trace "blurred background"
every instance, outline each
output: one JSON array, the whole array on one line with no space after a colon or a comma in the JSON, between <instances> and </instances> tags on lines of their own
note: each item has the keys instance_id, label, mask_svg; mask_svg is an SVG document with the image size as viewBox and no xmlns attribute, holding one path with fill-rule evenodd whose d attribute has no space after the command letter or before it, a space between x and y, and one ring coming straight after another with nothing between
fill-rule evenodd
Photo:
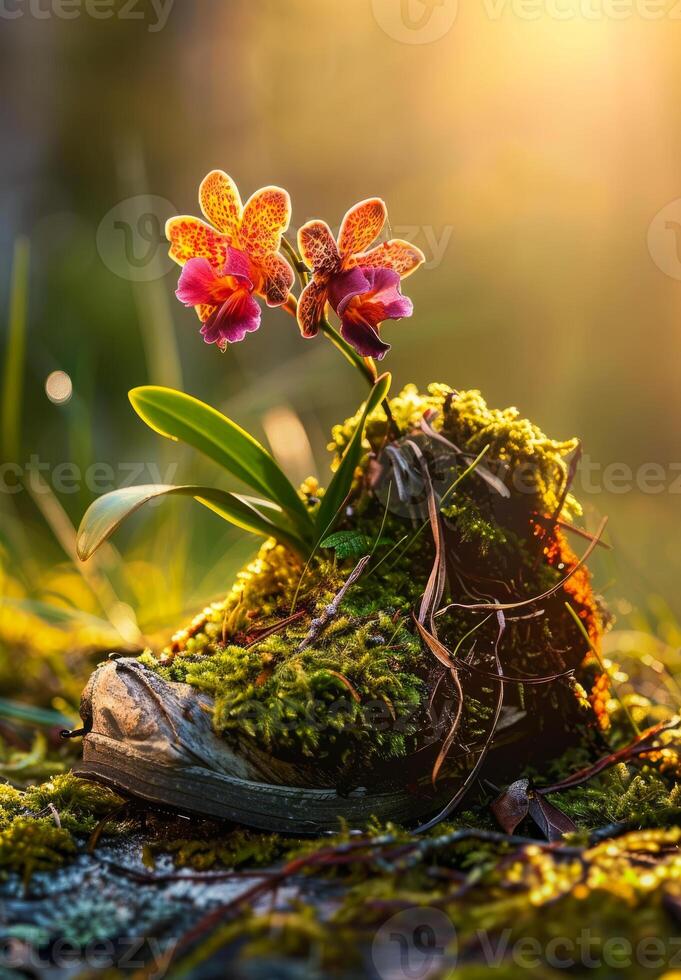
<instances>
[{"instance_id":1,"label":"blurred background","mask_svg":"<svg viewBox=\"0 0 681 980\"><path fill-rule=\"evenodd\" d=\"M254 545L190 501L172 500L130 521L98 559L83 566L74 560L74 528L93 497L124 482L200 482L203 464L147 430L128 406L127 390L148 382L177 386L217 406L274 447L293 478L327 474L329 428L355 410L366 388L324 338L303 342L289 317L265 310L262 329L223 355L200 341L196 316L174 300L178 270L167 257L162 224L173 213L196 214L198 182L212 167L228 170L246 197L263 184L278 183L292 193L295 227L318 215L336 227L349 205L374 194L387 200L394 234L421 246L429 262L404 288L415 302L414 318L385 327L395 385L436 381L481 389L492 406L515 405L557 439L580 435L586 463L576 480L588 528L609 513L612 551L597 558L598 581L618 617L617 649L648 645L650 656L675 659L678 647L681 473L681 106L681 6L674 0L359 0L313 3L307 0L3 0L0 4L0 347L2 351L1 520L0 693L11 695L31 681L34 699L68 713L76 701L89 651L152 642L223 591Z\"/></svg>"}]
</instances>

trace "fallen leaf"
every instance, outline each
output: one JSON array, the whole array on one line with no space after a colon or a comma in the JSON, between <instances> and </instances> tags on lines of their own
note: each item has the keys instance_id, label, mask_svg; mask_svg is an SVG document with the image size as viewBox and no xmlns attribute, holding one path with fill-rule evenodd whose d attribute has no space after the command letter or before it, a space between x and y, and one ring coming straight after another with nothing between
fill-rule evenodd
<instances>
[{"instance_id":1,"label":"fallen leaf","mask_svg":"<svg viewBox=\"0 0 681 980\"><path fill-rule=\"evenodd\" d=\"M529 779L521 779L511 784L490 806L499 824L506 833L510 835L514 833L517 827L528 814L530 808Z\"/></svg>"},{"instance_id":2,"label":"fallen leaf","mask_svg":"<svg viewBox=\"0 0 681 980\"><path fill-rule=\"evenodd\" d=\"M520 779L511 784L492 804L491 808L499 824L507 834L512 835L520 823L529 815L539 828L546 839L551 842L561 840L564 834L574 832L577 828L571 819L541 795L533 790L528 779Z\"/></svg>"},{"instance_id":3,"label":"fallen leaf","mask_svg":"<svg viewBox=\"0 0 681 980\"><path fill-rule=\"evenodd\" d=\"M572 819L546 800L543 796L534 793L529 800L529 813L548 841L553 842L561 840L565 834L575 832L577 828Z\"/></svg>"}]
</instances>

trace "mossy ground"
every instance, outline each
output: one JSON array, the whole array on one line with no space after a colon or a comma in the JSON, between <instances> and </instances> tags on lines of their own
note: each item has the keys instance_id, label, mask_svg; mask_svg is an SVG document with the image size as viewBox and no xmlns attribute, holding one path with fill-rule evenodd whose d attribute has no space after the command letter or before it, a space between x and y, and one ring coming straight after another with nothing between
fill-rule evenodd
<instances>
[{"instance_id":1,"label":"mossy ground","mask_svg":"<svg viewBox=\"0 0 681 980\"><path fill-rule=\"evenodd\" d=\"M681 902L679 729L668 730L656 750L605 769L579 785L548 797L578 828L560 843L546 843L529 819L517 826L515 840L500 832L489 807L497 792L522 774L539 786L552 785L631 741L636 729L670 718L676 705L645 686L627 686L619 669L599 652L608 621L584 568L560 584L576 559L557 520L568 522L578 514L578 503L565 492L572 441L554 443L514 411L490 411L477 392L456 393L438 384L422 396L411 386L390 403L396 425L412 438L425 410L437 411L432 426L465 453L457 472L489 444L484 462L511 491L503 498L476 472L465 478L442 510L450 561L448 601L526 599L560 587L540 605L544 615L506 619L502 655L508 675L544 677L572 669L575 676L536 684L519 681L506 684L506 704L520 721L520 738L499 737L495 766L452 820L419 837L398 827L368 827L363 836L340 829L338 837L302 842L196 820L179 827L173 818L154 815L143 830L143 857L151 881L159 861L170 856L182 873L200 877L231 869L291 868L291 874L260 879L266 905L255 910L232 903L196 931L175 957L181 972L192 974L229 946L246 962L315 964L316 976L351 976L353 956L368 956L378 928L404 909L439 909L457 926L459 962L455 975L444 965L439 974L473 979L487 974L486 941L501 949L496 975L517 977L526 964L517 960L515 941L535 937L544 953L550 941L589 931L597 943L624 936L633 946L656 937L663 942L662 967L643 971L640 959L573 971L576 976L661 976L669 970ZM419 639L412 618L428 578L434 551L422 510L412 515L397 507L383 455L386 419L377 411L368 424L365 458L357 473L355 493L334 531L348 535L346 556L323 547L306 568L274 542L266 543L223 600L209 607L157 654L146 653L143 660L169 680L185 681L215 696L214 727L228 739L249 739L279 755L343 772L401 762L423 736L427 705L442 671ZM139 832L139 815L119 808L117 797L65 774L31 788L0 788L0 871L26 883L75 859L98 823L111 813L105 832ZM441 639L454 654L479 669L460 672L466 699L460 741L475 749L488 730L496 684L488 677L499 624L468 609L455 609L437 622ZM301 650L310 627L345 582L360 552L372 554L372 562L327 629ZM306 895L299 874L332 887L324 903ZM342 453L356 419L334 429L332 449ZM368 704L385 706L383 732L364 710ZM290 887L296 881L298 898L275 898L274 881ZM313 509L322 491L310 480L301 491ZM589 644L564 606L569 602L589 635ZM539 968L544 977L561 975L545 957ZM309 704L321 707L321 724L310 724ZM37 760L38 771L56 759L52 751ZM96 897L83 896L80 906L95 907ZM663 677L665 663L650 657L657 671ZM522 490L513 478L522 468ZM276 630L293 612L301 615Z\"/></svg>"},{"instance_id":2,"label":"mossy ground","mask_svg":"<svg viewBox=\"0 0 681 980\"><path fill-rule=\"evenodd\" d=\"M100 819L122 802L109 790L78 779L68 772L53 777L44 783L21 790L9 784L0 784L0 873L6 877L9 872L19 875L26 887L37 872L54 870L73 857L77 851L76 836L91 833Z\"/></svg>"},{"instance_id":3,"label":"mossy ground","mask_svg":"<svg viewBox=\"0 0 681 980\"><path fill-rule=\"evenodd\" d=\"M551 797L578 825L578 831L558 844L508 839L496 829L485 801L419 838L395 826L370 826L363 837L340 829L338 836L303 842L198 820L181 825L169 816L151 815L144 825L144 876L132 871L129 888L158 880L155 891L160 896L168 879L166 854L194 888L222 872L290 868L289 874L244 880L243 889L258 887L259 902L226 901L219 915L213 910L192 924L164 921L162 935L171 935L178 944L170 976L192 974L216 957L239 977L248 964L276 964L279 971L316 963L312 976L362 976L377 936L404 910L412 927L431 924L434 909L442 912L456 927L458 965L456 974L443 967L432 976L472 977L489 966L490 949L496 950L493 964L499 976L519 976L535 962L528 938L539 944L540 968L552 977L551 943L589 936L589 949L598 966L580 969L580 959L569 975L630 978L666 976L665 969L641 969L641 958L653 938L663 966L675 956L676 911L681 897L681 789L668 763L657 761L612 767L581 787ZM91 827L120 804L114 797L71 777L60 777L24 793L6 788L0 806L0 865L6 874L43 880L84 850ZM83 946L91 935L86 921L101 918L97 894L65 897L65 905L78 904ZM114 813L105 833L139 835L139 815ZM110 917L109 932L99 923L97 938L117 938L117 917ZM73 923L69 935L76 948L80 939ZM517 833L535 836L530 824L519 827ZM630 943L633 952L621 951L621 940ZM46 802L55 808L42 816Z\"/></svg>"}]
</instances>

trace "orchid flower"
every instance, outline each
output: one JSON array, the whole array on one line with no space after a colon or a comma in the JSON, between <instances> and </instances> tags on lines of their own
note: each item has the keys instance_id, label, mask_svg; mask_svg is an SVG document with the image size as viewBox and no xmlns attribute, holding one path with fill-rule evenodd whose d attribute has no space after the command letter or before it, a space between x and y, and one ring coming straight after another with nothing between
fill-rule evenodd
<instances>
[{"instance_id":1,"label":"orchid flower","mask_svg":"<svg viewBox=\"0 0 681 980\"><path fill-rule=\"evenodd\" d=\"M343 220L337 242L326 222L318 220L308 222L299 230L298 243L301 256L312 273L312 278L301 294L298 306L298 322L303 336L312 337L317 333L328 302L340 318L342 337L362 356L381 359L391 347L380 338L379 325L387 319L398 319L413 314L413 304L400 290L400 280L414 272L426 259L420 249L405 241L394 239L371 248L387 220L386 204L380 198L372 198L359 203L349 210Z\"/></svg>"},{"instance_id":2,"label":"orchid flower","mask_svg":"<svg viewBox=\"0 0 681 980\"><path fill-rule=\"evenodd\" d=\"M202 323L201 333L207 343L216 343L223 351L229 343L243 340L247 333L258 330L262 313L254 296L262 296L270 307L282 306L287 301L294 278L293 270L279 252L282 234L289 226L291 210L290 198L285 190L271 185L256 191L243 207L236 183L225 172L215 170L207 175L200 186L199 201L202 212L210 224L191 216L175 216L166 224L166 235L170 242L169 255L183 267L176 295L186 306L194 306Z\"/></svg>"}]
</instances>

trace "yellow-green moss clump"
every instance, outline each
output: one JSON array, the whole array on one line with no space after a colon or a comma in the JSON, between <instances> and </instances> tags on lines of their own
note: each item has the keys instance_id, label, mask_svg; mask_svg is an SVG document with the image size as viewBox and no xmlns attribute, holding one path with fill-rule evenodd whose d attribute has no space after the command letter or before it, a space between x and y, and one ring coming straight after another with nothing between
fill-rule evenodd
<instances>
[{"instance_id":1,"label":"yellow-green moss clump","mask_svg":"<svg viewBox=\"0 0 681 980\"><path fill-rule=\"evenodd\" d=\"M377 761L403 758L426 741L440 740L457 695L443 669L419 639L411 614L425 589L435 554L423 503L420 511L401 507L388 467L401 452L406 461L410 444L444 449L445 471L439 474L440 496L486 446L485 474L471 472L441 504L448 583L443 603L514 602L557 590L541 604L542 615L508 618L500 652L507 675L521 680L506 683L505 704L523 714L528 734L550 752L577 740L595 744L608 722L608 681L564 604L569 602L598 650L604 620L583 567L561 586L565 571L578 562L555 519L569 520L580 508L568 491L569 458L578 442L551 440L514 409L490 410L478 391L458 393L444 385L431 385L423 396L411 385L390 401L392 429L381 407L370 416L353 493L333 530L347 545L344 551L321 546L306 568L284 547L269 540L238 577L225 600L209 606L157 656L147 651L142 660L169 680L185 681L215 697L214 727L228 739L247 739L285 759L302 756L356 771ZM458 607L437 621L441 640L461 658L464 701L460 738L465 745L485 738L496 702L494 647L499 627L495 617ZM372 553L371 564L347 595L330 626L305 643L311 623L322 616L361 554ZM330 448L338 460L358 422L358 415L335 428ZM301 497L314 509L323 493L312 479L301 488ZM423 417L447 443L422 430ZM522 683L523 678L549 678L545 684ZM433 727L432 712L439 713L439 729Z\"/></svg>"},{"instance_id":2,"label":"yellow-green moss clump","mask_svg":"<svg viewBox=\"0 0 681 980\"><path fill-rule=\"evenodd\" d=\"M0 784L0 875L5 877L10 873L18 874L26 886L35 872L54 870L75 855L77 847L74 835L92 832L100 818L115 809L122 801L110 790L82 780L69 773L56 776L45 783L20 790L8 784Z\"/></svg>"},{"instance_id":3,"label":"yellow-green moss clump","mask_svg":"<svg viewBox=\"0 0 681 980\"><path fill-rule=\"evenodd\" d=\"M558 505L568 470L566 459L577 449L579 442L575 438L562 441L551 440L534 424L521 416L518 408L512 407L501 410L489 408L478 390L458 392L444 384L434 383L427 386L427 394L422 395L414 384L407 385L398 396L390 400L390 408L396 423L402 433L417 428L425 412L438 413L432 426L465 452L475 457L488 445L487 465L495 465L495 471L511 489L534 498L540 512L553 513ZM364 448L375 451L385 438L386 425L385 413L378 407L368 419ZM354 416L333 428L329 448L339 457L345 448L359 420L361 411ZM581 508L574 497L569 493L563 505L563 517L581 513Z\"/></svg>"}]
</instances>

